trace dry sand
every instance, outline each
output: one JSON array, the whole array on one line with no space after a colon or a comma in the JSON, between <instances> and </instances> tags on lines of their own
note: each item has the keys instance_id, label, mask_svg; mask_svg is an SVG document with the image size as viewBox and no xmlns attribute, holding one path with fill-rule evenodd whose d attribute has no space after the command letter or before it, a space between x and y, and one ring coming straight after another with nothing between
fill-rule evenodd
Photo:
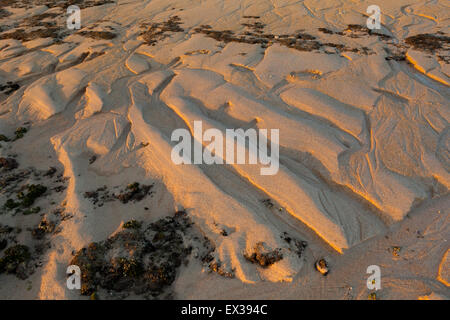
<instances>
[{"instance_id":1,"label":"dry sand","mask_svg":"<svg viewBox=\"0 0 450 320\"><path fill-rule=\"evenodd\" d=\"M215 246L211 258L221 266L216 274L191 251L187 264L182 264L164 293L179 299L367 299L372 291L366 288L367 266L380 265L382 289L375 293L378 299L449 299L450 179L450 23L449 2L416 0L378 1L382 14L382 29L374 33L366 28L368 1L220 0L119 0L115 1L86 1L81 12L81 31L66 29L66 16L58 1L14 1L0 8L0 133L13 140L17 127L28 129L21 139L0 142L0 157L16 159L19 168L0 170L0 180L31 166L37 171L0 188L0 224L23 229L15 236L9 235L8 242L45 247L33 252L33 272L25 272L24 281L13 274L0 274L0 299L85 299L78 292L66 289L66 270L74 253L92 242L104 240L120 231L122 223L134 219L150 223L184 209L197 228ZM192 130L194 121L202 121L204 128L280 129L280 169L275 176L260 176L260 165L175 165L171 159L171 133L180 127ZM134 181L152 186L151 196L125 203L108 199L97 206L86 193L105 186L115 194ZM27 215L2 207L25 184L40 183L49 188L36 202L42 211ZM269 250L278 250L284 258L264 268L245 259L261 241ZM30 232L43 218L54 221L55 228L38 241ZM327 261L331 272L324 278L313 265L321 257ZM300 253L296 241L287 241L285 236L308 244ZM51 167L58 169L54 177L43 174ZM413 36L427 34L424 39Z\"/></svg>"}]
</instances>

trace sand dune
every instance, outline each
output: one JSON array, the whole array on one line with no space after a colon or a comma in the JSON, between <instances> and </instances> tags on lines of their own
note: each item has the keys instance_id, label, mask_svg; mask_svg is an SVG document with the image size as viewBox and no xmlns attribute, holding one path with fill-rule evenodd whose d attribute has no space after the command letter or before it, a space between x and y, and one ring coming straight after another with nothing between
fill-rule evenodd
<instances>
[{"instance_id":1,"label":"sand dune","mask_svg":"<svg viewBox=\"0 0 450 320\"><path fill-rule=\"evenodd\" d=\"M65 7L58 0L39 5L37 0L1 6L0 19L0 158L17 160L17 169L7 161L0 170L0 224L24 229L16 236L2 235L8 242L49 247L32 253L33 272L19 272L19 267L0 276L0 298L80 299L85 297L66 288L66 269L76 252L94 242L100 242L121 233L125 222L135 219L150 225L184 210L197 229L182 236L194 248L184 264L177 265L176 276L164 292L152 295L165 298L168 293L177 298L367 299L366 268L372 264L382 266L384 288L376 295L382 299L448 299L450 148L450 76L449 5L444 1L405 0L392 2L378 1L382 11L382 28L375 33L365 28L367 1L318 1L128 0L106 1L94 0L81 7L81 30L67 30ZM194 137L194 121L202 121L203 130L216 129L225 135L226 129L279 129L279 171L273 176L259 174L265 164L176 165L171 158L173 130L186 128ZM34 183L48 186L47 190L30 208L11 202L22 187ZM40 238L25 229L35 228L45 218L56 227ZM315 260L325 258L332 270L326 279L314 269ZM273 260L268 267L257 259L262 247ZM134 182L153 188L141 196ZM206 256L202 252L208 246L199 242L203 236L213 248ZM59 173L43 174L52 166ZM41 212L27 214L38 204ZM22 170L32 166L34 175ZM125 298L119 293L112 298Z\"/></svg>"}]
</instances>

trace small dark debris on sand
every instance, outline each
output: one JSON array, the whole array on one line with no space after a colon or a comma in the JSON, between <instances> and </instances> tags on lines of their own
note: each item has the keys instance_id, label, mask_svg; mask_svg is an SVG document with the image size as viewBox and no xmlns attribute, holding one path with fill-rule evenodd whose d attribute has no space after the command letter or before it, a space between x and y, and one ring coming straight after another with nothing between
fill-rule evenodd
<instances>
[{"instance_id":1,"label":"small dark debris on sand","mask_svg":"<svg viewBox=\"0 0 450 320\"><path fill-rule=\"evenodd\" d=\"M20 233L22 231L18 228L14 228L7 225L4 225L0 224L0 251L4 250L10 244L17 243L16 236L16 235Z\"/></svg>"},{"instance_id":2,"label":"small dark debris on sand","mask_svg":"<svg viewBox=\"0 0 450 320\"><path fill-rule=\"evenodd\" d=\"M0 19L10 16L11 12L7 11L4 7L21 8L30 9L37 6L46 6L50 9L55 8L62 8L57 12L45 12L22 19L14 25L14 30L7 32L0 33L0 39L14 39L24 41L30 41L39 38L53 38L58 42L70 34L65 27L65 19L57 19L64 16L64 12L70 5L76 5L81 9L113 3L116 1L111 0L49 0L2 0L0 3ZM109 34L99 33L86 35L97 39L112 39ZM24 31L30 28L34 29L30 31Z\"/></svg>"},{"instance_id":3,"label":"small dark debris on sand","mask_svg":"<svg viewBox=\"0 0 450 320\"><path fill-rule=\"evenodd\" d=\"M38 240L42 240L45 236L46 234L50 234L55 232L56 230L56 225L53 221L49 221L44 215L44 217L40 222L37 227L32 230L31 233L33 238Z\"/></svg>"},{"instance_id":4,"label":"small dark debris on sand","mask_svg":"<svg viewBox=\"0 0 450 320\"><path fill-rule=\"evenodd\" d=\"M144 41L148 44L153 46L157 43L165 39L171 35L169 34L184 32L184 30L181 26L181 20L178 16L170 17L168 21L157 23L145 23L141 24L141 28L146 29L140 33Z\"/></svg>"},{"instance_id":5,"label":"small dark debris on sand","mask_svg":"<svg viewBox=\"0 0 450 320\"><path fill-rule=\"evenodd\" d=\"M5 33L0 34L0 39L12 39L24 41L24 42L33 40L39 38L50 38L59 39L59 34L61 29L57 27L47 27L43 28L34 30L27 32L23 29L19 28L11 32Z\"/></svg>"},{"instance_id":6,"label":"small dark debris on sand","mask_svg":"<svg viewBox=\"0 0 450 320\"><path fill-rule=\"evenodd\" d=\"M10 157L6 158L0 158L0 194L6 197L5 203L0 206L0 214L5 213L14 209L14 214L21 213L24 215L29 215L39 213L42 209L37 206L33 206L36 200L44 197L51 196L54 192L59 193L65 190L68 178L63 176L56 168L52 167L47 170L38 170L32 167L25 169L21 169L15 158Z\"/></svg>"},{"instance_id":7,"label":"small dark debris on sand","mask_svg":"<svg viewBox=\"0 0 450 320\"><path fill-rule=\"evenodd\" d=\"M301 31L291 34L274 35L274 34L265 33L264 30L265 25L262 23L257 21L252 23L244 23L242 24L246 29L242 34L236 34L230 30L224 30L220 31L214 30L209 26L200 26L194 29L194 33L200 33L206 36L225 43L235 42L253 44L258 44L263 48L267 48L272 45L276 44L300 51L315 51L326 50L327 47L335 47L339 52L346 51L351 51L366 55L373 53L367 48L348 48L343 45L328 43L322 43L314 36Z\"/></svg>"},{"instance_id":8,"label":"small dark debris on sand","mask_svg":"<svg viewBox=\"0 0 450 320\"><path fill-rule=\"evenodd\" d=\"M261 267L266 268L275 263L283 259L283 255L281 253L281 249L279 248L272 250L267 249L263 242L258 242L255 247L253 253L249 254L244 254L244 257L249 261L255 264L259 264Z\"/></svg>"},{"instance_id":9,"label":"small dark debris on sand","mask_svg":"<svg viewBox=\"0 0 450 320\"><path fill-rule=\"evenodd\" d=\"M0 157L0 169L2 169L8 171L18 168L18 164L16 160L13 158L8 158Z\"/></svg>"},{"instance_id":10,"label":"small dark debris on sand","mask_svg":"<svg viewBox=\"0 0 450 320\"><path fill-rule=\"evenodd\" d=\"M40 184L33 184L31 185L27 185L24 191L25 192L19 192L17 196L21 201L21 206L25 207L29 207L34 203L36 199L44 195L48 188Z\"/></svg>"},{"instance_id":11,"label":"small dark debris on sand","mask_svg":"<svg viewBox=\"0 0 450 320\"><path fill-rule=\"evenodd\" d=\"M355 24L350 24L346 27L348 28L342 32L335 34L346 35L347 35L353 38L359 38L362 36L376 36L380 38L382 40L387 40L391 39L391 36L371 30L365 26L363 26Z\"/></svg>"},{"instance_id":12,"label":"small dark debris on sand","mask_svg":"<svg viewBox=\"0 0 450 320\"><path fill-rule=\"evenodd\" d=\"M441 55L437 55L438 60L443 62L447 64L450 64L450 55L448 56Z\"/></svg>"},{"instance_id":13,"label":"small dark debris on sand","mask_svg":"<svg viewBox=\"0 0 450 320\"><path fill-rule=\"evenodd\" d=\"M7 17L11 15L13 14L7 10L6 10L2 8L0 8L0 19L2 19Z\"/></svg>"},{"instance_id":14,"label":"small dark debris on sand","mask_svg":"<svg viewBox=\"0 0 450 320\"><path fill-rule=\"evenodd\" d=\"M76 5L82 9L91 7L100 6L107 4L112 4L116 2L117 1L111 0L76 0L62 1L54 0L51 2L56 2L58 7L59 6L65 9L66 8L71 5Z\"/></svg>"},{"instance_id":15,"label":"small dark debris on sand","mask_svg":"<svg viewBox=\"0 0 450 320\"><path fill-rule=\"evenodd\" d=\"M228 278L235 278L235 270L228 268L216 257L214 255L216 248L215 246L208 238L204 237L202 242L203 252L200 256L200 259L205 267L207 268L208 272L212 272L216 273L221 276ZM196 239L199 240L201 239Z\"/></svg>"},{"instance_id":16,"label":"small dark debris on sand","mask_svg":"<svg viewBox=\"0 0 450 320\"><path fill-rule=\"evenodd\" d=\"M22 26L37 27L46 27L51 28L55 26L56 22L55 23L55 18L59 17L61 15L60 13L52 12L44 12L44 13L31 16L26 18L22 20Z\"/></svg>"},{"instance_id":17,"label":"small dark debris on sand","mask_svg":"<svg viewBox=\"0 0 450 320\"><path fill-rule=\"evenodd\" d=\"M48 188L40 184L34 185L36 184L30 184L32 185L27 185L22 188L22 190L17 193L18 202L13 199L9 198L3 206L8 210L17 209L17 211L31 207L37 199L45 194Z\"/></svg>"},{"instance_id":18,"label":"small dark debris on sand","mask_svg":"<svg viewBox=\"0 0 450 320\"><path fill-rule=\"evenodd\" d=\"M20 88L20 85L17 83L11 82L13 81L9 81L5 84L0 84L0 92L2 92L7 95L9 95L16 91Z\"/></svg>"},{"instance_id":19,"label":"small dark debris on sand","mask_svg":"<svg viewBox=\"0 0 450 320\"><path fill-rule=\"evenodd\" d=\"M260 33L259 34L263 33L263 29L264 29L266 25L258 21L256 21L252 23L243 23L241 24L250 30L256 33Z\"/></svg>"},{"instance_id":20,"label":"small dark debris on sand","mask_svg":"<svg viewBox=\"0 0 450 320\"><path fill-rule=\"evenodd\" d=\"M22 279L26 279L28 276L27 271L30 267L28 265L31 259L31 254L30 250L27 246L18 244L10 247L6 249L2 258L0 258L0 273L15 274L18 278Z\"/></svg>"},{"instance_id":21,"label":"small dark debris on sand","mask_svg":"<svg viewBox=\"0 0 450 320\"><path fill-rule=\"evenodd\" d=\"M398 257L400 256L401 248L402 247L394 246L390 248L390 250L392 254L394 257Z\"/></svg>"},{"instance_id":22,"label":"small dark debris on sand","mask_svg":"<svg viewBox=\"0 0 450 320\"><path fill-rule=\"evenodd\" d=\"M154 185L141 185L137 182L134 183L129 185L128 185L125 191L122 193L116 196L123 204L127 203L130 201L140 201L144 199L149 193L153 186Z\"/></svg>"},{"instance_id":23,"label":"small dark debris on sand","mask_svg":"<svg viewBox=\"0 0 450 320\"><path fill-rule=\"evenodd\" d=\"M36 228L31 230L27 228L31 232L33 240L31 243L24 244L17 241L17 235L21 233L22 229L0 224L0 250L3 254L0 259L0 273L14 274L18 278L23 280L29 277L36 269L42 265L41 257L45 250L51 247L50 242L45 239L45 234L56 233L58 232L57 223L51 222L45 215Z\"/></svg>"},{"instance_id":24,"label":"small dark debris on sand","mask_svg":"<svg viewBox=\"0 0 450 320\"><path fill-rule=\"evenodd\" d=\"M53 8L58 7L65 9L71 5L76 5L82 9L90 7L99 6L111 3L116 3L112 0L2 0L0 3L0 7L4 7L9 6L13 8L31 8L38 5L44 5L49 8Z\"/></svg>"},{"instance_id":25,"label":"small dark debris on sand","mask_svg":"<svg viewBox=\"0 0 450 320\"><path fill-rule=\"evenodd\" d=\"M234 278L235 276L234 272L236 271L234 270L228 271L225 269L220 261L216 261L214 260L209 264L209 268L210 272L214 272L221 276L228 278Z\"/></svg>"},{"instance_id":26,"label":"small dark debris on sand","mask_svg":"<svg viewBox=\"0 0 450 320\"><path fill-rule=\"evenodd\" d=\"M402 53L393 54L386 57L385 60L389 61L393 60L394 61L406 61L406 53L402 52Z\"/></svg>"},{"instance_id":27,"label":"small dark debris on sand","mask_svg":"<svg viewBox=\"0 0 450 320\"><path fill-rule=\"evenodd\" d=\"M130 184L123 190L119 194L111 193L106 185L97 189L93 191L87 191L84 193L84 197L91 200L92 203L100 207L106 202L118 200L125 204L131 201L138 202L142 200L149 195L153 194L151 190L154 185L146 185L135 182Z\"/></svg>"},{"instance_id":28,"label":"small dark debris on sand","mask_svg":"<svg viewBox=\"0 0 450 320\"><path fill-rule=\"evenodd\" d=\"M292 250L296 253L299 258L302 257L305 250L308 245L309 244L305 241L300 240L290 236L287 232L284 232L281 236L281 238L289 244L291 248L290 250Z\"/></svg>"},{"instance_id":29,"label":"small dark debris on sand","mask_svg":"<svg viewBox=\"0 0 450 320\"><path fill-rule=\"evenodd\" d=\"M82 31L78 33L81 34L79 35L93 39L100 40L110 40L116 38L117 35L111 32L107 31Z\"/></svg>"},{"instance_id":30,"label":"small dark debris on sand","mask_svg":"<svg viewBox=\"0 0 450 320\"><path fill-rule=\"evenodd\" d=\"M450 50L450 37L441 35L425 34L419 34L417 35L411 36L405 39L406 43L411 46L415 49L425 51L431 53L435 53L436 50Z\"/></svg>"},{"instance_id":31,"label":"small dark debris on sand","mask_svg":"<svg viewBox=\"0 0 450 320\"><path fill-rule=\"evenodd\" d=\"M337 32L330 30L331 29L320 27L322 28L318 28L319 31L326 34L334 34L343 35L343 32Z\"/></svg>"},{"instance_id":32,"label":"small dark debris on sand","mask_svg":"<svg viewBox=\"0 0 450 320\"><path fill-rule=\"evenodd\" d=\"M42 241L36 242L31 247L21 243L18 243L16 236L22 232L21 228L15 228L5 225L0 224L0 250L3 254L0 259L0 273L14 274L19 279L23 280L29 277L41 265L40 257L46 249L50 247L50 243Z\"/></svg>"},{"instance_id":33,"label":"small dark debris on sand","mask_svg":"<svg viewBox=\"0 0 450 320\"><path fill-rule=\"evenodd\" d=\"M6 199L5 203L0 204L0 214L5 214L14 209L13 215L21 212L24 216L18 220L20 224L31 222L36 218L27 216L37 214L42 210L40 206L33 206L37 200L51 195L50 190L63 190L68 179L54 167L44 170L39 170L33 167L22 169L16 159L17 154L9 154L6 158L0 157L0 197ZM60 205L50 215L42 214L42 218L36 227L32 228L26 227L31 233L31 237L26 237L31 241L17 242L17 236L22 229L0 224L0 250L3 254L0 258L0 273L14 274L18 279L25 279L42 265L41 257L45 250L52 246L46 235L58 233L61 229L59 226L60 222L72 218L71 213L65 213L64 203ZM58 200L54 197L42 202L47 212ZM22 138L28 129L24 127L20 127L16 129L16 139ZM23 123L26 126L30 123Z\"/></svg>"},{"instance_id":34,"label":"small dark debris on sand","mask_svg":"<svg viewBox=\"0 0 450 320\"><path fill-rule=\"evenodd\" d=\"M22 170L15 170L12 172L5 170L0 170L0 192L5 194L8 196L12 195L19 187L19 184L30 177L33 173L33 171L28 169Z\"/></svg>"},{"instance_id":35,"label":"small dark debris on sand","mask_svg":"<svg viewBox=\"0 0 450 320\"><path fill-rule=\"evenodd\" d=\"M270 209L274 207L274 205L271 199L265 199L261 201L266 207Z\"/></svg>"},{"instance_id":36,"label":"small dark debris on sand","mask_svg":"<svg viewBox=\"0 0 450 320\"><path fill-rule=\"evenodd\" d=\"M371 30L365 26L360 25L356 24L350 24L346 26L348 27L344 30L344 33L350 33L350 36L356 38L361 36L357 33L359 33L363 35L369 34Z\"/></svg>"},{"instance_id":37,"label":"small dark debris on sand","mask_svg":"<svg viewBox=\"0 0 450 320\"><path fill-rule=\"evenodd\" d=\"M137 221L133 219L129 221L125 223L124 222L123 228L126 229L140 229L142 225L142 222Z\"/></svg>"},{"instance_id":38,"label":"small dark debris on sand","mask_svg":"<svg viewBox=\"0 0 450 320\"><path fill-rule=\"evenodd\" d=\"M44 174L45 177L53 177L54 175L57 171L58 170L54 167L50 167Z\"/></svg>"},{"instance_id":39,"label":"small dark debris on sand","mask_svg":"<svg viewBox=\"0 0 450 320\"><path fill-rule=\"evenodd\" d=\"M17 140L23 138L26 132L27 134L28 130L26 127L18 127L15 131L15 139L13 140Z\"/></svg>"}]
</instances>

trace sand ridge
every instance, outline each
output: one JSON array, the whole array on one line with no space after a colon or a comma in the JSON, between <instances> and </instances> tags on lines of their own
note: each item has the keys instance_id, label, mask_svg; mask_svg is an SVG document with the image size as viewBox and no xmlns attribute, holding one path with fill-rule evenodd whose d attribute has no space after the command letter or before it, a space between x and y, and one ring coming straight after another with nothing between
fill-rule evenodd
<instances>
[{"instance_id":1,"label":"sand ridge","mask_svg":"<svg viewBox=\"0 0 450 320\"><path fill-rule=\"evenodd\" d=\"M433 246L421 238L412 238L404 231L405 247L436 248L429 260L421 260L412 254L408 259L427 262L423 269L410 267L412 281L421 282L408 292L399 272L393 271L391 289L385 291L385 298L430 296L433 292L446 296L445 243L441 239L448 239L448 191L450 184L449 132L448 5L443 1L404 0L394 4L382 0L383 28L375 33L365 27L367 2L300 1L158 1L90 1L82 10L82 30L66 30L64 10L56 0L43 5L27 1L27 8L16 5L2 7L12 14L1 18L0 51L0 134L11 137L16 127L26 122L29 130L21 140L1 142L0 157L16 154L20 165L41 168L58 165L69 179L64 195L64 207L74 217L61 222L61 233L49 236L53 245L45 254L45 263L30 278L34 285L26 295L33 298L79 298L65 287L65 270L74 252L94 241L102 241L114 234L122 223L135 218L151 223L182 209L214 245L213 261L220 262L219 275L208 273L203 263L195 260L182 268L172 288L178 297L226 297L219 289L232 287L243 296L261 297L251 289L267 286L279 291L285 283L289 289L279 297L325 298L334 296L365 299L364 281L357 282L365 273L330 278L327 289L313 266L316 259L325 256L336 273L342 275L346 266L365 262L363 250L374 250L374 262L395 270L400 267L384 256L381 247L395 245L380 239L406 224L412 211L422 216L437 214L429 203L439 206L442 228L435 232L442 241ZM192 132L195 121L202 121L203 129L280 129L280 169L275 176L260 175L261 165L174 165L170 156L174 144L169 137L179 127ZM118 205L109 200L97 208L83 195L106 185L115 192L134 182L156 185L153 198ZM269 252L281 252L284 257L265 268L247 259L263 241ZM28 223L4 213L0 221L20 227ZM300 255L294 241L287 241L284 234L308 244ZM344 281L359 292L346 297ZM9 288L14 283L13 276L0 275ZM426 218L417 218L413 228L421 228ZM0 193L0 206L8 199ZM233 273L234 279L219 276ZM420 280L425 272L430 281ZM413 39L418 34L433 35ZM9 294L2 288L0 297Z\"/></svg>"}]
</instances>

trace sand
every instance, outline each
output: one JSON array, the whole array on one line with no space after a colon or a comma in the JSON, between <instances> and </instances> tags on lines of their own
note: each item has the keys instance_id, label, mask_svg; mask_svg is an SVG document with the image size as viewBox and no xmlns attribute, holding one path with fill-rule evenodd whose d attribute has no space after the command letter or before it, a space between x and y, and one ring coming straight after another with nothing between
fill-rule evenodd
<instances>
[{"instance_id":1,"label":"sand","mask_svg":"<svg viewBox=\"0 0 450 320\"><path fill-rule=\"evenodd\" d=\"M30 0L27 8L16 5L2 7L12 14L0 18L0 84L6 87L0 91L0 133L12 139L18 126L28 129L21 139L0 142L0 157L17 159L19 170L29 167L44 171L54 166L66 180L63 192L48 192L36 202L42 210L29 216L2 208L0 224L23 229L16 239L17 243L49 246L34 261L34 269L23 281L13 274L0 274L0 299L86 299L77 292L66 289L66 269L74 253L94 241L102 241L119 231L124 222L135 219L149 224L183 209L203 235L214 244L213 260L220 263L222 272L214 272L192 253L187 264L180 265L175 280L167 289L175 299L367 299L372 291L366 287L368 265L380 265L382 289L376 292L377 299L449 299L450 179L450 82L449 5L442 0L377 1L382 11L382 28L374 33L365 28L367 1L329 1L119 0L82 7L81 30L67 30L64 11L56 0L43 5ZM260 175L261 164L175 165L171 159L171 133L180 127L192 131L195 121L202 121L203 129L279 129L280 169L274 176ZM133 182L155 185L151 197L126 203L108 200L96 207L85 193L105 186L115 191ZM46 234L44 242L36 242L26 228L35 228L42 217L53 217L56 209L63 210L70 218L55 218L59 231ZM271 250L279 249L284 258L265 268L244 258L261 242ZM313 268L318 258L327 260L330 271L326 278ZM27 177L22 183L56 184L41 175ZM427 48L411 37L420 34L433 35ZM308 244L301 253L285 236ZM0 206L11 196L1 189ZM36 34L36 28L45 28L51 35ZM20 27L26 34L11 34Z\"/></svg>"}]
</instances>

